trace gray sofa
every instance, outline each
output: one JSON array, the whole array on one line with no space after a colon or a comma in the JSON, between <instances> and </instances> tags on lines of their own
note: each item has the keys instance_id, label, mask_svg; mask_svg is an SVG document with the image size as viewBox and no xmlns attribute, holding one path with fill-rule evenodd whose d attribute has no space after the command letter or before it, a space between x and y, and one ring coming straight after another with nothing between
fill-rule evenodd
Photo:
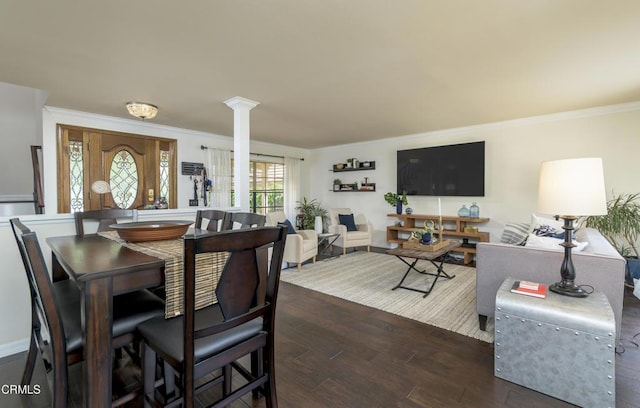
<instances>
[{"instance_id":1,"label":"gray sofa","mask_svg":"<svg viewBox=\"0 0 640 408\"><path fill-rule=\"evenodd\" d=\"M480 329L485 330L487 317L494 317L495 299L498 288L506 277L550 284L560 281L560 268L564 255L564 251L556 251L497 243L478 243L476 260L477 298L476 308L479 316ZM571 253L576 272L575 283L579 285L590 285L607 296L614 312L616 323L616 336L619 340L623 305L625 266L625 260L597 230L589 228L581 228L576 231L575 237L578 241L590 243L583 251Z\"/></svg>"}]
</instances>

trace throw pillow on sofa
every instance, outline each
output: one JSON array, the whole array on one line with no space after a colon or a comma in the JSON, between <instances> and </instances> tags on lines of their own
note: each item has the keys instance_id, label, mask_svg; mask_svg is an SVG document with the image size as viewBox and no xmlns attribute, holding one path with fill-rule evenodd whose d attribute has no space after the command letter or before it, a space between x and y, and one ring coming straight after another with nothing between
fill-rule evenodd
<instances>
[{"instance_id":1,"label":"throw pillow on sofa","mask_svg":"<svg viewBox=\"0 0 640 408\"><path fill-rule=\"evenodd\" d=\"M554 250L559 251L563 251L565 248L559 245L565 240L551 237L538 236L534 234L529 234L525 244L525 247ZM588 244L588 242L579 242L575 240L572 242L577 246L572 249L573 252L581 252Z\"/></svg>"},{"instance_id":2,"label":"throw pillow on sofa","mask_svg":"<svg viewBox=\"0 0 640 408\"><path fill-rule=\"evenodd\" d=\"M529 229L529 233L532 233L537 230L539 233L535 235L547 234L548 236L552 233L563 233L564 231L562 228L564 224L564 220L556 220L555 218L551 218L532 214L531 219L531 223Z\"/></svg>"},{"instance_id":3,"label":"throw pillow on sofa","mask_svg":"<svg viewBox=\"0 0 640 408\"><path fill-rule=\"evenodd\" d=\"M504 228L501 238L500 243L514 245L524 245L525 242L528 236L530 224L526 223L507 223Z\"/></svg>"}]
</instances>

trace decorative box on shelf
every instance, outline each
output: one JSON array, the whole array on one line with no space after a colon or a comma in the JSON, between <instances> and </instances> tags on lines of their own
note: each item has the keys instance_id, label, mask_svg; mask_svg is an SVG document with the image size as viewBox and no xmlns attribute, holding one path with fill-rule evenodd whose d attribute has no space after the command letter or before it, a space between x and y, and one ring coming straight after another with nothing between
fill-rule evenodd
<instances>
[{"instance_id":1,"label":"decorative box on shelf","mask_svg":"<svg viewBox=\"0 0 640 408\"><path fill-rule=\"evenodd\" d=\"M375 170L375 161L365 161L361 162L357 162L356 166L350 165L343 163L334 164L332 168L333 173L334 172L359 171L360 170Z\"/></svg>"},{"instance_id":2,"label":"decorative box on shelf","mask_svg":"<svg viewBox=\"0 0 640 408\"><path fill-rule=\"evenodd\" d=\"M430 252L434 252L439 250L445 247L449 244L449 240L443 240L431 245L427 245L423 244L418 241L407 241L402 243L402 247L405 249L410 249L426 251Z\"/></svg>"},{"instance_id":3,"label":"decorative box on shelf","mask_svg":"<svg viewBox=\"0 0 640 408\"><path fill-rule=\"evenodd\" d=\"M355 192L375 192L376 190L375 183L362 183L359 187L357 182L350 184L333 184L333 192L350 192L348 191Z\"/></svg>"}]
</instances>

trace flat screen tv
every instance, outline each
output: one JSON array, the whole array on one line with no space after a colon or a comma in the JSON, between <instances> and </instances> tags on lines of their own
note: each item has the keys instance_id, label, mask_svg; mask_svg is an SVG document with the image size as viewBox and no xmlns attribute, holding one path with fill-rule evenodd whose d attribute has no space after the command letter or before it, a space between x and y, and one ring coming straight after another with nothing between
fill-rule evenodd
<instances>
[{"instance_id":1,"label":"flat screen tv","mask_svg":"<svg viewBox=\"0 0 640 408\"><path fill-rule=\"evenodd\" d=\"M397 151L397 191L400 195L404 191L408 195L443 196L484 196L485 141L478 142L404 150Z\"/></svg>"}]
</instances>

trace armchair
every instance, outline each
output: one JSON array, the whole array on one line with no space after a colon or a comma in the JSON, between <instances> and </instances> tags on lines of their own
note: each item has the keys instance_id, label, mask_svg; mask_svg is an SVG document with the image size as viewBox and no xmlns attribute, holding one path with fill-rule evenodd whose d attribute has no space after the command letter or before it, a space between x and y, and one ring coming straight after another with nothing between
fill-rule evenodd
<instances>
[{"instance_id":1,"label":"armchair","mask_svg":"<svg viewBox=\"0 0 640 408\"><path fill-rule=\"evenodd\" d=\"M343 255L346 254L346 249L354 247L366 246L369 253L372 240L372 226L367 223L355 224L355 231L348 231L347 226L340 223L339 215L343 215L354 214L350 208L333 208L329 210L330 219L329 232L340 234L340 237L332 244L343 248Z\"/></svg>"},{"instance_id":2,"label":"armchair","mask_svg":"<svg viewBox=\"0 0 640 408\"><path fill-rule=\"evenodd\" d=\"M286 238L283 257L283 261L297 264L298 272L301 268L301 263L312 257L315 264L318 248L318 241L316 232L313 230L298 230L295 234L289 233ZM267 226L277 226L278 223L283 223L287 218L284 212L278 211L267 214Z\"/></svg>"}]
</instances>

